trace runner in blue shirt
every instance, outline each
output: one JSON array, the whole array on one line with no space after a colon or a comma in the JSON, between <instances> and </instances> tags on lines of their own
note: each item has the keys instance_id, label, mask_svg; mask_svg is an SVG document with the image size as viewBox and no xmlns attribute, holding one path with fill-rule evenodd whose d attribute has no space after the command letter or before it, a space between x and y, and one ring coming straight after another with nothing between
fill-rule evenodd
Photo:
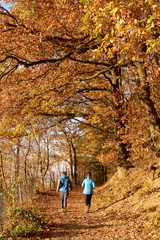
<instances>
[{"instance_id":1,"label":"runner in blue shirt","mask_svg":"<svg viewBox=\"0 0 160 240\"><path fill-rule=\"evenodd\" d=\"M61 201L61 207L63 212L66 212L67 203L67 199L69 195L69 187L71 191L72 189L72 184L70 178L67 176L65 171L63 171L62 176L59 178L57 186L57 191L60 191Z\"/></svg>"},{"instance_id":2,"label":"runner in blue shirt","mask_svg":"<svg viewBox=\"0 0 160 240\"><path fill-rule=\"evenodd\" d=\"M93 193L93 189L95 188L95 184L91 177L91 172L88 172L87 178L84 179L82 183L82 187L84 188L83 194L84 192L85 198L86 211L88 214L91 204L91 200Z\"/></svg>"}]
</instances>

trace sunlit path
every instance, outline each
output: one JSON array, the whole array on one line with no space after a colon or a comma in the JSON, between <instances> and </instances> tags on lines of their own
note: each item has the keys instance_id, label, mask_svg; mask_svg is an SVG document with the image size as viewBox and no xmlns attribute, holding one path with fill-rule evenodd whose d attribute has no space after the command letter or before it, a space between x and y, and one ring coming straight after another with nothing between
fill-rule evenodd
<instances>
[{"instance_id":1,"label":"sunlit path","mask_svg":"<svg viewBox=\"0 0 160 240\"><path fill-rule=\"evenodd\" d=\"M60 205L60 199L59 194L55 191L51 191L49 195L44 195L40 196L37 202L37 206L46 217L50 219L51 223L49 227L43 235L35 237L29 238L27 239L44 239L48 240L53 239L62 239L67 240L71 239L76 240L82 240L86 239L93 240L97 239L106 240L145 240L154 239L158 240L158 238L150 237L146 231L137 221L136 216L132 216L126 213L121 213L119 209L115 207L115 211L109 212L98 210L97 199L93 196L91 209L90 213L85 213L84 197L81 188L77 186L70 194L68 200L68 208L66 213L61 212Z\"/></svg>"}]
</instances>

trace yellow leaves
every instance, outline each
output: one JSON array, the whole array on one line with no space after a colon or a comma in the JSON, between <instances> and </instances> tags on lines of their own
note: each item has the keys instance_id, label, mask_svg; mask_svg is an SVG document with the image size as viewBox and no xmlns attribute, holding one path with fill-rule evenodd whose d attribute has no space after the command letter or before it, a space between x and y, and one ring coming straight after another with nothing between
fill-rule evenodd
<instances>
[{"instance_id":1,"label":"yellow leaves","mask_svg":"<svg viewBox=\"0 0 160 240\"><path fill-rule=\"evenodd\" d=\"M154 14L149 17L147 21L148 24L152 22L156 17L157 16L155 12Z\"/></svg>"},{"instance_id":2,"label":"yellow leaves","mask_svg":"<svg viewBox=\"0 0 160 240\"><path fill-rule=\"evenodd\" d=\"M23 126L20 122L20 124L15 125L17 126L12 130L13 135L16 136L23 134L24 130L24 124Z\"/></svg>"},{"instance_id":3,"label":"yellow leaves","mask_svg":"<svg viewBox=\"0 0 160 240\"><path fill-rule=\"evenodd\" d=\"M7 128L6 124L3 124L5 123L1 121L0 124L0 136L4 136L7 130Z\"/></svg>"},{"instance_id":4,"label":"yellow leaves","mask_svg":"<svg viewBox=\"0 0 160 240\"><path fill-rule=\"evenodd\" d=\"M147 41L147 53L159 52L160 48L160 37L156 38L158 39L151 39Z\"/></svg>"},{"instance_id":5,"label":"yellow leaves","mask_svg":"<svg viewBox=\"0 0 160 240\"><path fill-rule=\"evenodd\" d=\"M145 0L146 5L147 3L151 5L153 4L154 0Z\"/></svg>"},{"instance_id":6,"label":"yellow leaves","mask_svg":"<svg viewBox=\"0 0 160 240\"><path fill-rule=\"evenodd\" d=\"M113 38L114 35L114 31L115 33L114 29L111 29L111 35Z\"/></svg>"},{"instance_id":7,"label":"yellow leaves","mask_svg":"<svg viewBox=\"0 0 160 240\"><path fill-rule=\"evenodd\" d=\"M0 136L17 137L23 135L25 131L25 126L22 118L20 119L19 117L19 119L12 116L13 117L8 116L5 120L5 118L1 119L0 126Z\"/></svg>"},{"instance_id":8,"label":"yellow leaves","mask_svg":"<svg viewBox=\"0 0 160 240\"><path fill-rule=\"evenodd\" d=\"M147 30L150 29L154 28L154 22L153 21L149 27L149 29L147 25Z\"/></svg>"},{"instance_id":9,"label":"yellow leaves","mask_svg":"<svg viewBox=\"0 0 160 240\"><path fill-rule=\"evenodd\" d=\"M102 24L98 24L94 30L93 33L94 38L95 37L99 36L102 32L102 28L101 30Z\"/></svg>"},{"instance_id":10,"label":"yellow leaves","mask_svg":"<svg viewBox=\"0 0 160 240\"><path fill-rule=\"evenodd\" d=\"M118 7L115 7L110 11L111 13L112 14L115 16L115 15L119 9Z\"/></svg>"},{"instance_id":11,"label":"yellow leaves","mask_svg":"<svg viewBox=\"0 0 160 240\"><path fill-rule=\"evenodd\" d=\"M28 3L24 1L23 4L23 6L21 2L18 2L12 6L12 9L18 14L20 19L23 20L27 20L31 19L31 14L34 14L33 8L34 7L30 5L32 4L26 4Z\"/></svg>"},{"instance_id":12,"label":"yellow leaves","mask_svg":"<svg viewBox=\"0 0 160 240\"><path fill-rule=\"evenodd\" d=\"M95 49L91 51L97 56L101 54L101 50L99 49Z\"/></svg>"},{"instance_id":13,"label":"yellow leaves","mask_svg":"<svg viewBox=\"0 0 160 240\"><path fill-rule=\"evenodd\" d=\"M116 26L117 31L120 32L122 28L120 22L117 22L115 28Z\"/></svg>"},{"instance_id":14,"label":"yellow leaves","mask_svg":"<svg viewBox=\"0 0 160 240\"><path fill-rule=\"evenodd\" d=\"M113 3L113 1L109 1L109 3L107 3L106 9L112 9Z\"/></svg>"}]
</instances>

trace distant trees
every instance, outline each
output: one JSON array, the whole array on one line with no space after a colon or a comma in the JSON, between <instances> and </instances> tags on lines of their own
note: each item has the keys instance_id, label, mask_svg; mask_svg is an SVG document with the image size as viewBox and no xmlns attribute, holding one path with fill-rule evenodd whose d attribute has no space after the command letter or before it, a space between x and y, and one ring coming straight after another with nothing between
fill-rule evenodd
<instances>
[{"instance_id":1,"label":"distant trees","mask_svg":"<svg viewBox=\"0 0 160 240\"><path fill-rule=\"evenodd\" d=\"M56 165L54 169L52 168L56 163L62 161L60 160L65 160L61 152L61 148L62 143L59 143L59 138L58 140L56 134L52 129L52 132L48 131L40 132L35 135L22 136L18 138L14 138L10 139L1 138L1 148L0 181L1 185L7 185L12 182L18 183L22 181L26 187L30 187L31 181L34 188L35 183L38 188L44 186L46 179L50 180L50 173L51 171L55 173L55 178L58 173L58 168L56 171ZM64 140L62 144L65 144Z\"/></svg>"}]
</instances>

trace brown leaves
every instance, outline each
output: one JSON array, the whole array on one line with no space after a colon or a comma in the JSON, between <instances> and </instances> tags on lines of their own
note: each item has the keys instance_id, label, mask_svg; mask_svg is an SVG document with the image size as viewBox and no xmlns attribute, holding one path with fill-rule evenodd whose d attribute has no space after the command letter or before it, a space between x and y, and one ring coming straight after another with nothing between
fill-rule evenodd
<instances>
[{"instance_id":1,"label":"brown leaves","mask_svg":"<svg viewBox=\"0 0 160 240\"><path fill-rule=\"evenodd\" d=\"M158 63L159 26L158 21L158 1L110 1L93 1L89 4L85 1L81 3L69 0L63 1L54 1L48 0L45 5L42 0L26 1L14 1L11 10L11 15L7 12L1 15L2 20L0 44L1 48L1 77L3 81L0 87L1 91L1 113L10 116L21 116L29 121L34 116L58 117L62 119L80 117L87 117L84 125L93 129L82 128L88 132L89 138L98 138L91 151L104 153L110 155L109 159L112 158L112 151L108 153L110 149L106 147L106 152L100 148L106 140L113 145L115 140L127 148L134 140L141 143L148 142L150 124L157 124L159 116L159 98L157 89ZM147 81L151 82L154 87L150 88Z\"/></svg>"}]
</instances>

